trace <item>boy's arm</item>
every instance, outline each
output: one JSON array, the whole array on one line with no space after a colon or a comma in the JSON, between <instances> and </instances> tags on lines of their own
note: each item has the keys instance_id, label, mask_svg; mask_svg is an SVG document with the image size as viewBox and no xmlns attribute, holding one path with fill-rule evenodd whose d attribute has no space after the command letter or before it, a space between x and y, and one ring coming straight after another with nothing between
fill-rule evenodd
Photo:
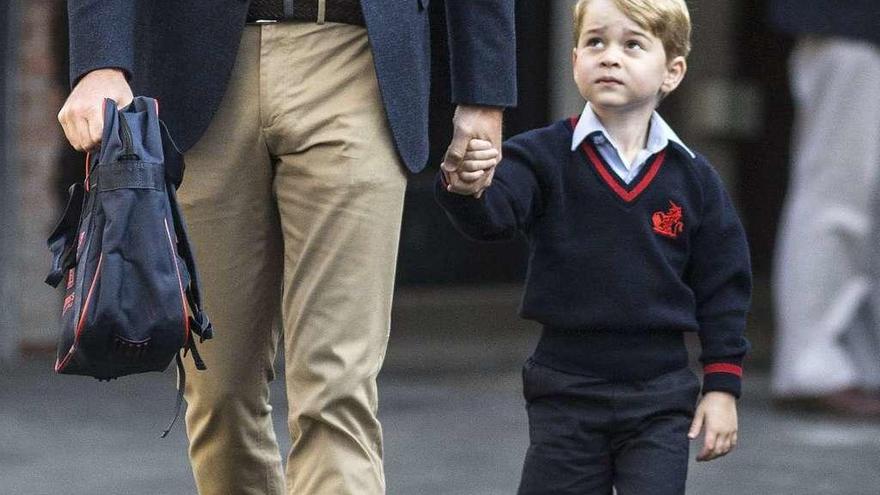
<instances>
[{"instance_id":1,"label":"boy's arm","mask_svg":"<svg viewBox=\"0 0 880 495\"><path fill-rule=\"evenodd\" d=\"M694 292L696 301L696 312L702 349L700 360L704 368L703 393L714 391L726 392L738 398L741 391L742 359L750 347L744 336L746 318L751 294L751 272L748 246L745 233L732 202L724 189L720 178L711 167L705 164L703 181L703 198L702 215L699 227L692 240L691 260L684 276Z\"/></svg>"},{"instance_id":2,"label":"boy's arm","mask_svg":"<svg viewBox=\"0 0 880 495\"><path fill-rule=\"evenodd\" d=\"M525 231L539 212L542 201L542 192L539 181L531 164L531 159L525 148L514 142L508 142L504 148L504 158L497 168L491 187L485 190L480 198L458 194L447 189L448 184L443 169L438 173L435 186L435 195L436 199L456 228L467 236L477 240L496 240L511 239L520 231Z\"/></svg>"}]
</instances>

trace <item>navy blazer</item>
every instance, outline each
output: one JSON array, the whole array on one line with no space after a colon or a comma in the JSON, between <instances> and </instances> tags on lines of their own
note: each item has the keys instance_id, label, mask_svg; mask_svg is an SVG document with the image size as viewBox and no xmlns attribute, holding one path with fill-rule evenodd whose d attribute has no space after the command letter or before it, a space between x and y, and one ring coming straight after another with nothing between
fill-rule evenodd
<instances>
[{"instance_id":1,"label":"navy blazer","mask_svg":"<svg viewBox=\"0 0 880 495\"><path fill-rule=\"evenodd\" d=\"M221 102L233 65L245 21L248 0L69 0L70 38L70 77L72 86L86 73L97 68L116 67L125 71L135 94L155 97L160 101L162 116L181 149L185 151L199 140ZM430 89L430 45L427 7L430 0L360 0L372 48L380 90L398 153L409 170L417 172L424 168L428 155L428 104ZM445 0L449 37L453 103L512 106L516 104L514 0Z\"/></svg>"},{"instance_id":2,"label":"navy blazer","mask_svg":"<svg viewBox=\"0 0 880 495\"><path fill-rule=\"evenodd\" d=\"M821 35L838 36L866 40L880 45L880 0L773 0L770 5L770 18L773 25L782 32L794 35Z\"/></svg>"}]
</instances>

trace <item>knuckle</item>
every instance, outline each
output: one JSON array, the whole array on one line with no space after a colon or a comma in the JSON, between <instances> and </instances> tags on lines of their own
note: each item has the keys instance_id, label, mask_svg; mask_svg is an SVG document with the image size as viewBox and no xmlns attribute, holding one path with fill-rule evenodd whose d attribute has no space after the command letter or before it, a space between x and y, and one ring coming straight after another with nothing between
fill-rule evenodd
<instances>
[{"instance_id":1,"label":"knuckle","mask_svg":"<svg viewBox=\"0 0 880 495\"><path fill-rule=\"evenodd\" d=\"M82 116L88 113L88 107L80 99L75 101L71 102L68 113L72 116Z\"/></svg>"}]
</instances>

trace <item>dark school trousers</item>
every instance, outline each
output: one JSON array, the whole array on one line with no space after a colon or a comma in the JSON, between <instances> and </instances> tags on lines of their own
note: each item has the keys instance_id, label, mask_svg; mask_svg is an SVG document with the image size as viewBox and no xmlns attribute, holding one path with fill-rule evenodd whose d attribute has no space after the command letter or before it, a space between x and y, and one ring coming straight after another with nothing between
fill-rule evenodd
<instances>
[{"instance_id":1,"label":"dark school trousers","mask_svg":"<svg viewBox=\"0 0 880 495\"><path fill-rule=\"evenodd\" d=\"M529 358L523 368L524 395L527 403L530 443L525 459L518 495L611 495L613 487L619 495L684 495L689 452L688 433L700 389L699 378L687 367L641 381L617 382L594 376L570 374L545 366Z\"/></svg>"}]
</instances>

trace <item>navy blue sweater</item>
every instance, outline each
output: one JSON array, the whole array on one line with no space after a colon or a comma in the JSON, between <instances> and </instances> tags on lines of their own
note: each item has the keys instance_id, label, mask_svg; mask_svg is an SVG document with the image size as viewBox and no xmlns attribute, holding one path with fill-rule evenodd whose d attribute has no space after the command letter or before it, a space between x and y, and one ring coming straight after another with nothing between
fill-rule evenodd
<instances>
[{"instance_id":1,"label":"navy blue sweater","mask_svg":"<svg viewBox=\"0 0 880 495\"><path fill-rule=\"evenodd\" d=\"M442 174L438 174L436 197L456 227L469 237L480 240L503 240L524 233L529 245L529 263L520 315L543 324L545 329L536 353L556 364L625 379L643 379L686 363L682 332L698 331L702 346L701 361L704 367L703 391L720 390L739 396L742 360L749 346L743 334L752 286L747 242L741 223L717 173L702 156L693 157L673 142L650 160L628 186L603 161L588 139L573 153L570 147L575 120L566 120L508 139L492 185L480 199L447 192Z\"/></svg>"}]
</instances>

